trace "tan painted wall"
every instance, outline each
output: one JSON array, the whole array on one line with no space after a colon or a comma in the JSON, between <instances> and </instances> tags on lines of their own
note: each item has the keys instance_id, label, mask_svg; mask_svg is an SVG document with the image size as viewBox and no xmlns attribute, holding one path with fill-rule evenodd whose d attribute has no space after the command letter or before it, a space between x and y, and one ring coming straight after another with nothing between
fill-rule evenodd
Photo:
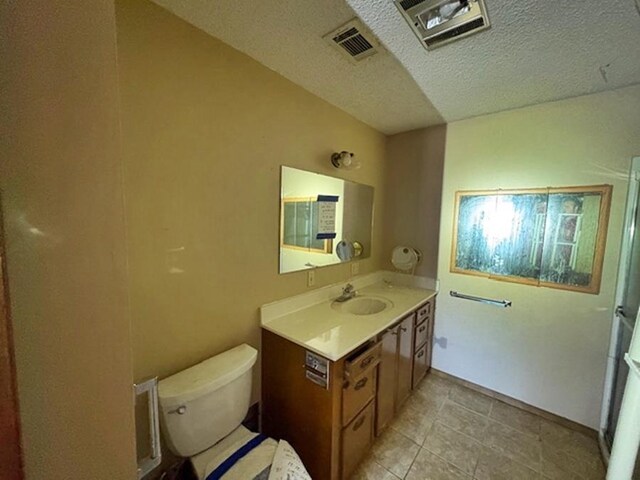
<instances>
[{"instance_id":1,"label":"tan painted wall","mask_svg":"<svg viewBox=\"0 0 640 480\"><path fill-rule=\"evenodd\" d=\"M306 291L306 272L278 275L279 185L280 165L284 164L369 184L376 188L374 246L371 258L361 262L362 274L381 268L382 211L385 137L258 63L147 1L116 1L124 151L135 375L137 379L153 375L166 376L243 342L259 347L259 307L265 303ZM360 170L344 173L330 166L330 153L344 149L355 152L364 163ZM316 286L348 279L350 268L348 264L317 269Z\"/></svg>"},{"instance_id":2,"label":"tan painted wall","mask_svg":"<svg viewBox=\"0 0 640 480\"><path fill-rule=\"evenodd\" d=\"M53 2L46 0L0 2L0 132L0 179L5 217L9 281L13 316L20 406L27 479L67 480L73 478L131 480L136 474L133 422L131 344L127 305L124 219L116 64L115 16L113 3L101 1Z\"/></svg>"},{"instance_id":3,"label":"tan painted wall","mask_svg":"<svg viewBox=\"0 0 640 480\"><path fill-rule=\"evenodd\" d=\"M436 279L437 275L437 266L443 168L445 151L446 125L442 125L408 132L388 137L386 152L388 164L387 183L388 193L385 208L385 233L384 244L386 267L392 269L390 258L392 250L395 246L406 245L422 250L423 258L416 270L416 274Z\"/></svg>"},{"instance_id":4,"label":"tan painted wall","mask_svg":"<svg viewBox=\"0 0 640 480\"><path fill-rule=\"evenodd\" d=\"M456 122L448 125L447 132L438 271L441 283L435 334L448 340L446 350L439 345L434 348L434 367L595 428L598 424L613 302L630 159L640 153L640 85L616 91L562 101ZM450 273L449 268L455 190L606 184L614 185L601 292L595 295L521 285ZM451 298L448 290L513 301L513 308L503 309Z\"/></svg>"}]
</instances>

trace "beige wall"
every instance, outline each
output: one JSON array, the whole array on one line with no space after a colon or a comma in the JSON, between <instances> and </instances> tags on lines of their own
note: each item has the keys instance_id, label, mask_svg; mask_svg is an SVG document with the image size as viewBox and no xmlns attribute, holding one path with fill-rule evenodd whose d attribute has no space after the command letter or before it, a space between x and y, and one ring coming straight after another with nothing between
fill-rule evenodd
<instances>
[{"instance_id":1,"label":"beige wall","mask_svg":"<svg viewBox=\"0 0 640 480\"><path fill-rule=\"evenodd\" d=\"M166 376L243 342L259 347L259 307L265 303L306 291L306 272L278 275L280 165L284 164L373 185L376 190L373 256L361 262L362 274L382 267L381 245L385 140L384 136L242 54L147 1L116 1L124 157L135 375L137 379L153 375ZM345 149L355 152L364 163L360 171L342 172L330 166L330 153ZM348 279L350 268L348 264L317 269L316 286Z\"/></svg>"},{"instance_id":2,"label":"beige wall","mask_svg":"<svg viewBox=\"0 0 640 480\"><path fill-rule=\"evenodd\" d=\"M416 270L416 274L436 279L437 275L437 266L443 168L445 151L446 125L407 132L388 137L386 155L388 164L386 180L388 191L385 207L385 229L384 248L386 268L393 268L390 262L391 252L396 245L407 245L417 248L423 253L423 258Z\"/></svg>"},{"instance_id":3,"label":"beige wall","mask_svg":"<svg viewBox=\"0 0 640 480\"><path fill-rule=\"evenodd\" d=\"M104 1L54 2L47 0L0 2L0 76L2 94L0 98L0 185L2 191L21 418L27 479L133 479L136 474L133 421L130 329L127 308L124 220L119 132L114 5Z\"/></svg>"},{"instance_id":4,"label":"beige wall","mask_svg":"<svg viewBox=\"0 0 640 480\"><path fill-rule=\"evenodd\" d=\"M434 367L592 427L598 426L600 405L608 344L628 174L631 158L640 153L640 87L636 86L616 91L562 101L456 122L448 125L447 132L438 272L441 282L435 335L448 340L446 349L439 344L434 349ZM594 295L501 282L449 272L455 190L606 184L614 185L601 291L600 295ZM513 301L513 308L503 309L451 298L448 294L449 290Z\"/></svg>"}]
</instances>

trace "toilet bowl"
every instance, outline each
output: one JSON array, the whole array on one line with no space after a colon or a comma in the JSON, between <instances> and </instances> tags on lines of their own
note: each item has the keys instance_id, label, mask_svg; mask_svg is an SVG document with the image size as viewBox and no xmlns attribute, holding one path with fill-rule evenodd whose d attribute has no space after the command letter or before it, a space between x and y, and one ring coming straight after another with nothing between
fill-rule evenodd
<instances>
[{"instance_id":1,"label":"toilet bowl","mask_svg":"<svg viewBox=\"0 0 640 480\"><path fill-rule=\"evenodd\" d=\"M244 344L213 357L163 380L158 383L158 393L162 433L171 452L181 457L189 457L199 479L207 479L214 471L218 472L224 469L223 465L236 455L239 449L258 436L241 425L248 411L251 393L252 369L257 357L257 351L248 345ZM224 475L225 480L245 480L255 478L270 466L277 444L276 440L266 439L239 459Z\"/></svg>"}]
</instances>

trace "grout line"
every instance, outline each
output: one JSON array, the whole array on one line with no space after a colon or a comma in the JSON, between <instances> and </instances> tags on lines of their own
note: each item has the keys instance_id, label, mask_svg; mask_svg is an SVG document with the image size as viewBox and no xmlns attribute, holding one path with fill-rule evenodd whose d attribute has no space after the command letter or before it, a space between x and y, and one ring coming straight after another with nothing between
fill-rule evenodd
<instances>
[{"instance_id":1,"label":"grout line","mask_svg":"<svg viewBox=\"0 0 640 480\"><path fill-rule=\"evenodd\" d=\"M538 463L538 469L534 468L531 467L518 460L516 460L512 458L507 455L502 451L495 448L493 446L482 444L484 447L489 449L500 454L501 456L505 457L511 461L515 463L525 467L537 473L541 473L541 457Z\"/></svg>"},{"instance_id":2,"label":"grout line","mask_svg":"<svg viewBox=\"0 0 640 480\"><path fill-rule=\"evenodd\" d=\"M374 464L375 463L381 468L393 476L397 478L400 478L392 472L387 468L378 462L379 461L373 460Z\"/></svg>"},{"instance_id":3,"label":"grout line","mask_svg":"<svg viewBox=\"0 0 640 480\"><path fill-rule=\"evenodd\" d=\"M485 418L489 418L488 414L484 414L470 408L454 400L449 398L448 400L455 405L460 407L478 416Z\"/></svg>"},{"instance_id":4,"label":"grout line","mask_svg":"<svg viewBox=\"0 0 640 480\"><path fill-rule=\"evenodd\" d=\"M432 368L430 374L455 385L459 385L475 392L486 396L531 415L559 425L570 430L575 431L589 437L597 438L597 432L590 428L568 419L529 404L525 402L466 380L436 369Z\"/></svg>"},{"instance_id":5,"label":"grout line","mask_svg":"<svg viewBox=\"0 0 640 480\"><path fill-rule=\"evenodd\" d=\"M402 479L406 479L406 478L410 472L417 458L420 453L420 451L422 448L423 447L419 447L418 451L415 456L405 474L402 478Z\"/></svg>"},{"instance_id":6,"label":"grout line","mask_svg":"<svg viewBox=\"0 0 640 480\"><path fill-rule=\"evenodd\" d=\"M425 448L426 451L432 455L440 459L446 463L446 464L450 465L462 473L466 476L470 476L472 478L474 477L478 462L476 460L476 464L474 467L474 471L471 475L467 473L459 467L457 466L449 460Z\"/></svg>"}]
</instances>

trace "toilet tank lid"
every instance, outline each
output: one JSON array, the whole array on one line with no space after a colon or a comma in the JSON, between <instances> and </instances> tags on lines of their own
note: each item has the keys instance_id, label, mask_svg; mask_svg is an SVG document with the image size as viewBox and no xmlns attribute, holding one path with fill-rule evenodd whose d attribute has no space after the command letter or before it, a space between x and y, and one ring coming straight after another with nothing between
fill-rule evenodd
<instances>
[{"instance_id":1,"label":"toilet tank lid","mask_svg":"<svg viewBox=\"0 0 640 480\"><path fill-rule=\"evenodd\" d=\"M201 396L214 391L234 380L253 367L257 357L257 350L246 344L242 344L164 379L158 382L158 395L161 407L168 408L183 404Z\"/></svg>"}]
</instances>

